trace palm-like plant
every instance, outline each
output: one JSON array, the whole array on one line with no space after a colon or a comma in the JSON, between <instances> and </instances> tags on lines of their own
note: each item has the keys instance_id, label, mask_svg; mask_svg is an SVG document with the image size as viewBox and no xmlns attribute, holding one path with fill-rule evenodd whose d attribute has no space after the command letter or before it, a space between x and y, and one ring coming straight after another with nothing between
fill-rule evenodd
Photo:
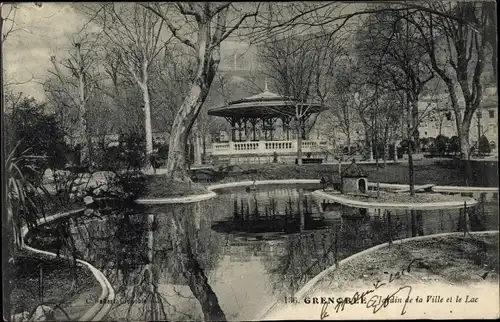
<instances>
[{"instance_id":1,"label":"palm-like plant","mask_svg":"<svg viewBox=\"0 0 500 322\"><path fill-rule=\"evenodd\" d=\"M33 184L34 178L39 175L38 171L32 161L39 158L45 158L42 156L34 156L29 154L30 149L25 150L20 153L16 153L21 141L19 141L9 154L6 161L7 165L7 189L8 187L7 204L8 230L10 230L10 241L14 244L10 245L14 247L19 247L23 245L23 239L21 233L22 225L35 226L39 218L45 214L42 202L42 192L46 191L41 185L37 187Z\"/></svg>"}]
</instances>

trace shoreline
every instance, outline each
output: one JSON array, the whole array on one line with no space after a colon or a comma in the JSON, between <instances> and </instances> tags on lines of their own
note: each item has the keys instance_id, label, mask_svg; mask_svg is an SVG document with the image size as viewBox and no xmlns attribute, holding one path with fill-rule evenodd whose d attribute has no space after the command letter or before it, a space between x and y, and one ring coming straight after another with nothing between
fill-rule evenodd
<instances>
[{"instance_id":1,"label":"shoreline","mask_svg":"<svg viewBox=\"0 0 500 322\"><path fill-rule=\"evenodd\" d=\"M411 264L408 257L400 258L392 256L395 249L399 247L410 247L423 242L433 244L435 249L441 247L441 240L448 238L462 238L464 233L445 233L441 234L429 235L396 240L392 244L386 243L375 246L350 256L342 260L336 265L331 266L311 279L293 296L300 303L307 297L321 297L325 295L325 285L329 278L332 282L326 287L332 289L339 288L333 293L354 294L353 290L360 290L367 286L373 287L372 283L360 282L365 279L376 279L378 278L387 283L384 279L391 278L398 281L391 286L402 285L406 285L406 283L400 284L404 279L394 278L393 275L375 275L377 277L371 276L374 265L378 270L389 271L393 271L397 270L396 265L400 261L406 262L402 267L412 267L411 274L405 274L410 276L415 274L415 269L419 264ZM283 302L277 301L271 305L260 315L259 319L263 320L269 318L285 319L296 310L305 309L291 304L284 304ZM499 231L483 231L479 232L473 232L463 239L473 237L480 238L486 236L486 238L491 238L496 237L498 243L498 235ZM390 262L387 266L379 267L377 259L385 263ZM498 283L498 273L495 273L496 283ZM431 277L428 282L434 282ZM418 285L422 283L415 283L411 285ZM356 270L353 267L362 267ZM342 318L349 318L347 315ZM352 276L356 273L356 277ZM480 280L479 276L476 280ZM334 286L330 286L333 282ZM319 307L317 310L319 315Z\"/></svg>"}]
</instances>

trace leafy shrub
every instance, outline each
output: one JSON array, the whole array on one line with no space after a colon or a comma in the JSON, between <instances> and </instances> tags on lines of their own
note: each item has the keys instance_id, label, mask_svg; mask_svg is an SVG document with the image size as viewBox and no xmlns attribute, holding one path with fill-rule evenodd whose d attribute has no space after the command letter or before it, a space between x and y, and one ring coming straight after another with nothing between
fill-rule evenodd
<instances>
[{"instance_id":1,"label":"leafy shrub","mask_svg":"<svg viewBox=\"0 0 500 322\"><path fill-rule=\"evenodd\" d=\"M449 141L448 153L452 154L456 154L460 152L460 146L459 137L457 136L452 136Z\"/></svg>"},{"instance_id":2,"label":"leafy shrub","mask_svg":"<svg viewBox=\"0 0 500 322\"><path fill-rule=\"evenodd\" d=\"M480 137L478 144L478 151L480 155L488 154L491 153L491 149L489 141L484 135Z\"/></svg>"},{"instance_id":3,"label":"leafy shrub","mask_svg":"<svg viewBox=\"0 0 500 322\"><path fill-rule=\"evenodd\" d=\"M168 154L169 148L168 143L157 143L153 145L155 150L156 150L155 157L156 155L156 159L158 166L156 167L159 167L166 164L166 162L168 158Z\"/></svg>"},{"instance_id":4,"label":"leafy shrub","mask_svg":"<svg viewBox=\"0 0 500 322\"><path fill-rule=\"evenodd\" d=\"M60 125L56 119L55 115L46 113L44 104L38 103L35 99L26 97L13 107L11 112L6 116L7 138L7 151L14 151L14 155L19 156L28 151L32 161L37 167L42 168L63 169L67 161L67 152L71 150L64 140L64 134Z\"/></svg>"},{"instance_id":5,"label":"leafy shrub","mask_svg":"<svg viewBox=\"0 0 500 322\"><path fill-rule=\"evenodd\" d=\"M120 136L119 142L118 146L113 146L107 147L103 155L101 169L111 171L122 170L142 167L146 164L145 143L144 135L137 133L127 133Z\"/></svg>"}]
</instances>

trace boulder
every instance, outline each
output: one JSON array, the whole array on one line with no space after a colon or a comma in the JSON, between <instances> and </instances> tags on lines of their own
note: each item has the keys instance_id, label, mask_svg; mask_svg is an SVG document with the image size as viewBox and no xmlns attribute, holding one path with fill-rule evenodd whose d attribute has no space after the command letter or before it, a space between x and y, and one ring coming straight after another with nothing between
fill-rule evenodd
<instances>
[{"instance_id":1,"label":"boulder","mask_svg":"<svg viewBox=\"0 0 500 322\"><path fill-rule=\"evenodd\" d=\"M94 202L93 198L90 196L85 196L83 199L85 205L88 205Z\"/></svg>"},{"instance_id":2,"label":"boulder","mask_svg":"<svg viewBox=\"0 0 500 322\"><path fill-rule=\"evenodd\" d=\"M35 312L30 320L31 321L51 321L55 320L54 313L52 308L46 305L41 305L36 308Z\"/></svg>"},{"instance_id":3,"label":"boulder","mask_svg":"<svg viewBox=\"0 0 500 322\"><path fill-rule=\"evenodd\" d=\"M29 321L30 313L26 311L20 313L18 313L12 316L12 320L10 321L17 322L22 322Z\"/></svg>"}]
</instances>

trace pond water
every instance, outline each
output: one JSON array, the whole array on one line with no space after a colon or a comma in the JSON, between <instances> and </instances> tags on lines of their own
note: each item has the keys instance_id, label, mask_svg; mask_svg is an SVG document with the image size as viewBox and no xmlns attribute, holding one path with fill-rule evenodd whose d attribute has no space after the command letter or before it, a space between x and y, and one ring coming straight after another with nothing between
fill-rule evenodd
<instances>
[{"instance_id":1,"label":"pond water","mask_svg":"<svg viewBox=\"0 0 500 322\"><path fill-rule=\"evenodd\" d=\"M362 250L389 240L389 234L394 239L460 230L461 215L459 210L409 213L404 211L392 211L390 220L385 212L380 213L375 209L347 209L339 205L328 205L312 197L311 193L317 186L304 185L284 186L259 187L254 191L248 191L243 188L216 191L220 194L214 199L193 204L148 206L139 208L101 209L93 214L65 219L31 232L26 241L36 247L52 250L62 247L61 252L72 253L96 266L104 273L115 289L117 297L108 317L114 320L200 320L208 311L212 318L224 315L229 320L259 319L264 310L277 300L295 293L310 279L339 260ZM498 222L496 202L487 201L468 211L472 230L496 229ZM52 237L64 231L72 242L61 243Z\"/></svg>"}]
</instances>

